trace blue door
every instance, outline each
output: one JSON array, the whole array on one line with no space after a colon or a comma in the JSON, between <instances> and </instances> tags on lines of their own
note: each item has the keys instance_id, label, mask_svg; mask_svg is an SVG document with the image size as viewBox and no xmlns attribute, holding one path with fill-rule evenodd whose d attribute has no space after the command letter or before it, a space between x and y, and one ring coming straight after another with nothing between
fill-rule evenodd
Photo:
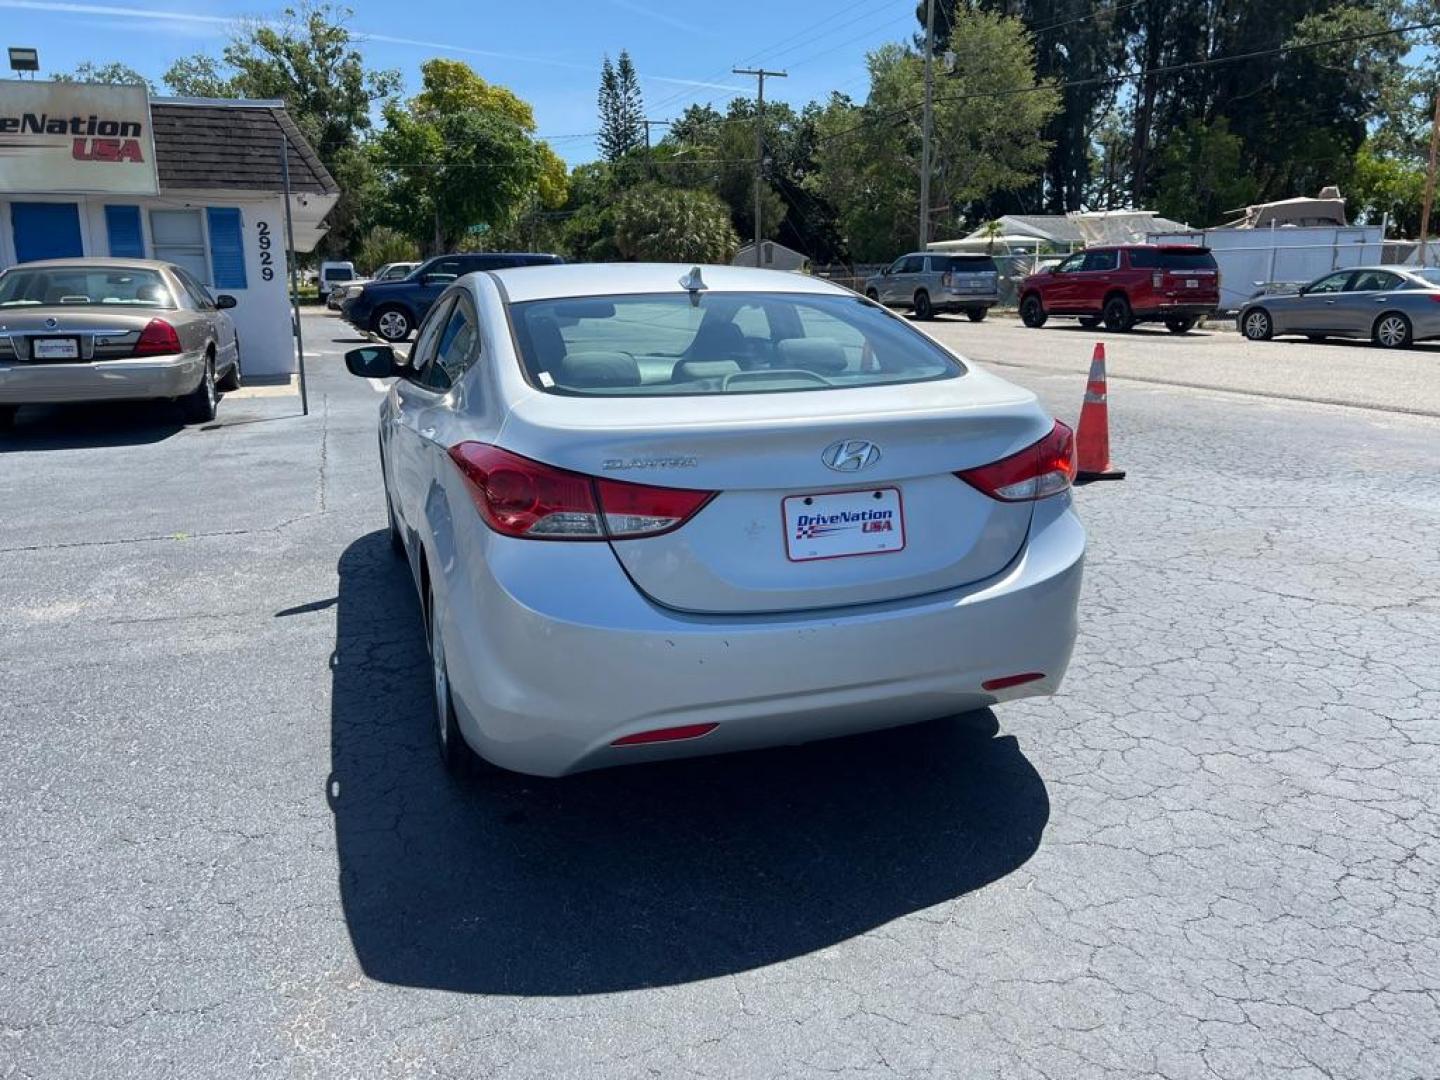
<instances>
[{"instance_id":1,"label":"blue door","mask_svg":"<svg viewBox=\"0 0 1440 1080\"><path fill-rule=\"evenodd\" d=\"M13 202L11 206L11 216L17 263L42 259L84 256L77 203L33 203Z\"/></svg>"}]
</instances>

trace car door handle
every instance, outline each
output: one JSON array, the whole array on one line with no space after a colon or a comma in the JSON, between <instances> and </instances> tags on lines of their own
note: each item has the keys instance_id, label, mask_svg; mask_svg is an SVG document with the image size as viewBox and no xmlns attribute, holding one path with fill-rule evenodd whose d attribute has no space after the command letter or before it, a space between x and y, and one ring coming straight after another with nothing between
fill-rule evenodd
<instances>
[{"instance_id":1,"label":"car door handle","mask_svg":"<svg viewBox=\"0 0 1440 1080\"><path fill-rule=\"evenodd\" d=\"M1331 305L1337 303L1337 299L1327 299L1325 302L1326 304Z\"/></svg>"}]
</instances>

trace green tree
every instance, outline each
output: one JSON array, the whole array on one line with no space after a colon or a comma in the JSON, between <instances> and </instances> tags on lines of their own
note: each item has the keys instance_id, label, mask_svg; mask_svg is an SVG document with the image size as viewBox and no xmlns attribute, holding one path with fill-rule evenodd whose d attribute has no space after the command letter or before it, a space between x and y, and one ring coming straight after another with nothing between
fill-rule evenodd
<instances>
[{"instance_id":1,"label":"green tree","mask_svg":"<svg viewBox=\"0 0 1440 1080\"><path fill-rule=\"evenodd\" d=\"M73 73L53 75L53 81L60 82L89 83L119 85L142 85L151 93L155 93L155 86L150 80L128 65L117 62L102 64L87 61L79 64Z\"/></svg>"},{"instance_id":2,"label":"green tree","mask_svg":"<svg viewBox=\"0 0 1440 1080\"><path fill-rule=\"evenodd\" d=\"M1372 141L1367 141L1357 153L1352 174L1348 184L1348 202L1353 215L1375 225L1388 216L1392 231L1395 235L1413 237L1419 234L1426 166L1421 156L1385 152Z\"/></svg>"},{"instance_id":3,"label":"green tree","mask_svg":"<svg viewBox=\"0 0 1440 1080\"><path fill-rule=\"evenodd\" d=\"M176 59L162 76L163 83L174 93L181 96L203 98L231 98L239 96L233 76L224 73L222 61L202 53Z\"/></svg>"},{"instance_id":4,"label":"green tree","mask_svg":"<svg viewBox=\"0 0 1440 1080\"><path fill-rule=\"evenodd\" d=\"M375 185L357 151L362 136L371 128L371 109L400 88L398 71L369 69L349 29L351 9L321 0L306 0L301 5L284 9L279 20L238 22L220 59L201 54L177 60L164 75L165 84L176 92L191 96L279 99L341 186L341 199L328 217L329 231L322 249L336 254L350 250L372 214L359 193Z\"/></svg>"},{"instance_id":5,"label":"green tree","mask_svg":"<svg viewBox=\"0 0 1440 1080\"><path fill-rule=\"evenodd\" d=\"M643 104L636 73L628 53L622 49L616 63L612 63L608 55L603 60L598 98L600 129L597 139L597 144L605 160L614 163L644 145L645 137Z\"/></svg>"},{"instance_id":6,"label":"green tree","mask_svg":"<svg viewBox=\"0 0 1440 1080\"><path fill-rule=\"evenodd\" d=\"M714 195L705 191L647 185L628 191L614 206L615 244L622 257L634 261L672 261L706 263L728 263L738 249L739 241L731 224L728 208Z\"/></svg>"},{"instance_id":7,"label":"green tree","mask_svg":"<svg viewBox=\"0 0 1440 1080\"><path fill-rule=\"evenodd\" d=\"M557 203L564 199L563 182L556 174L556 158L547 145L533 138L533 117L528 107L505 88L488 84L465 65L443 59L422 65L422 91L408 102L393 101L384 106L384 126L372 142L373 161L387 183L384 216L432 254L456 248L474 225L499 230L513 225L523 213L542 204L542 197Z\"/></svg>"},{"instance_id":8,"label":"green tree","mask_svg":"<svg viewBox=\"0 0 1440 1080\"><path fill-rule=\"evenodd\" d=\"M948 45L955 57L954 74L935 98L931 194L937 236L956 226L952 211L1032 184L1045 166L1049 146L1040 134L1058 107L1057 93L1035 78L1033 48L1020 22L986 12L956 10ZM817 117L814 138L815 169L804 185L835 208L852 257L862 261L881 261L914 244L918 208L923 62L911 49L892 43L869 55L871 88L864 106L836 95Z\"/></svg>"},{"instance_id":9,"label":"green tree","mask_svg":"<svg viewBox=\"0 0 1440 1080\"><path fill-rule=\"evenodd\" d=\"M360 267L371 273L387 263L419 260L420 255L419 248L413 239L394 229L384 226L374 226L366 233L356 252L356 260Z\"/></svg>"},{"instance_id":10,"label":"green tree","mask_svg":"<svg viewBox=\"0 0 1440 1080\"><path fill-rule=\"evenodd\" d=\"M1227 120L1223 116L1212 123L1194 120L1166 142L1159 156L1156 207L1161 214L1179 221L1203 226L1219 222L1227 211L1248 205L1256 199L1256 182L1242 168L1243 145L1240 137L1230 132Z\"/></svg>"}]
</instances>

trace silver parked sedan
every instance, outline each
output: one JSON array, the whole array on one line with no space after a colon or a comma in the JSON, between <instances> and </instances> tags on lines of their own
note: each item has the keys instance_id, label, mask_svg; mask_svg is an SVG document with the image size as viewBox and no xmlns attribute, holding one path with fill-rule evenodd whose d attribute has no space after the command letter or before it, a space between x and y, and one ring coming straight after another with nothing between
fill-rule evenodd
<instances>
[{"instance_id":1,"label":"silver parked sedan","mask_svg":"<svg viewBox=\"0 0 1440 1080\"><path fill-rule=\"evenodd\" d=\"M1328 337L1367 338L1383 348L1401 348L1417 340L1440 337L1440 286L1420 273L1397 266L1356 267L1332 272L1292 292L1252 296L1238 314L1239 328L1248 339L1258 341L1286 334L1303 335L1317 342Z\"/></svg>"},{"instance_id":2,"label":"silver parked sedan","mask_svg":"<svg viewBox=\"0 0 1440 1080\"><path fill-rule=\"evenodd\" d=\"M179 399L190 422L213 420L219 391L237 389L241 382L241 362L234 324L224 310L236 305L231 295L214 296L186 270L170 263L150 260L75 258L24 263L0 272L0 424L9 424L18 408L26 404L166 398Z\"/></svg>"},{"instance_id":3,"label":"silver parked sedan","mask_svg":"<svg viewBox=\"0 0 1440 1080\"><path fill-rule=\"evenodd\" d=\"M408 561L426 613L441 756L458 771L478 756L513 770L549 776L637 761L793 743L940 717L1058 689L1072 653L1085 538L1072 508L1073 436L1026 391L963 361L880 306L824 281L759 269L658 265L562 265L469 274L447 289L430 312L405 363L386 345L348 353L348 369L369 379L397 375L380 408L380 448L392 543Z\"/></svg>"}]
</instances>

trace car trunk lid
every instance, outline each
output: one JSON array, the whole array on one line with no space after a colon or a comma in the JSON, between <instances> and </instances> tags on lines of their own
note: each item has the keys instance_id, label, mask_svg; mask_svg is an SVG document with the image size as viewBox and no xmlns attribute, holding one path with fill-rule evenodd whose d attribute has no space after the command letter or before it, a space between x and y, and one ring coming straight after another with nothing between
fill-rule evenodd
<instances>
[{"instance_id":1,"label":"car trunk lid","mask_svg":"<svg viewBox=\"0 0 1440 1080\"><path fill-rule=\"evenodd\" d=\"M686 611L722 614L792 611L888 601L957 587L995 575L1016 557L1028 532L1032 504L998 502L953 474L1002 458L1044 437L1053 423L1028 393L974 369L959 378L926 383L811 392L601 400L534 394L518 402L498 440L506 449L559 467L616 480L718 493L682 527L662 536L610 541L617 558L638 589L659 604Z\"/></svg>"}]
</instances>

